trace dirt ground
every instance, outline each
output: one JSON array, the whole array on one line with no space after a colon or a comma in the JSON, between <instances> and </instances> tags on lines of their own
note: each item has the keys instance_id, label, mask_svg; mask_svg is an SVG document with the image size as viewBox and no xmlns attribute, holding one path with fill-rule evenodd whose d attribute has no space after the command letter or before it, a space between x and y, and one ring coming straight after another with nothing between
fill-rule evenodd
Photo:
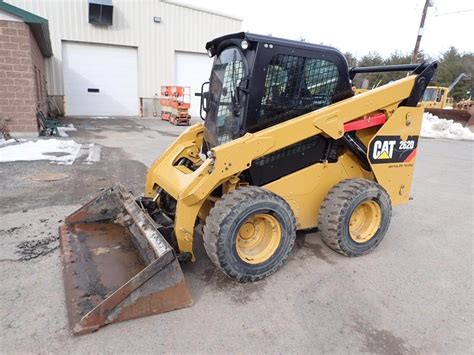
<instances>
[{"instance_id":1,"label":"dirt ground","mask_svg":"<svg viewBox=\"0 0 474 355\"><path fill-rule=\"evenodd\" d=\"M287 264L271 278L252 284L239 284L227 279L215 269L205 254L201 238L197 237L197 263L185 265L183 269L194 300L193 307L165 314L110 325L93 334L75 337L70 335L67 322L57 235L58 226L66 216L108 186L118 182L138 194L142 191L147 167L183 129L156 120L70 119L79 130L69 134L79 143L94 143L102 146L100 161L89 165L82 156L72 165L60 165L43 162L0 163L0 325L1 329L0 348L2 353L89 353L106 352L129 353L183 352L230 353L370 353L393 354L418 353L471 353L473 348L472 336L473 188L473 142L421 139L411 204L394 208L391 226L386 238L372 254L358 258L345 258L325 247L316 233L298 235L297 244ZM31 179L45 173L61 173L68 175L59 181L36 181Z\"/></svg>"}]
</instances>

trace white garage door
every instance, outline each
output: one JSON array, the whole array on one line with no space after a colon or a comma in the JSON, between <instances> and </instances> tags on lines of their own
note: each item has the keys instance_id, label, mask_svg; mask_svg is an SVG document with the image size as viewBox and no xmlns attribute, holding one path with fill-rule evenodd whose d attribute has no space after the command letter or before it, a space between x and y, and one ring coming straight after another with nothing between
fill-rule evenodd
<instances>
[{"instance_id":1,"label":"white garage door","mask_svg":"<svg viewBox=\"0 0 474 355\"><path fill-rule=\"evenodd\" d=\"M199 117L199 113L200 97L195 97L194 92L200 92L203 83L209 80L213 60L205 54L184 52L178 52L177 50L175 61L175 73L176 85L183 86L191 86L191 107L190 114L194 117Z\"/></svg>"},{"instance_id":2,"label":"white garage door","mask_svg":"<svg viewBox=\"0 0 474 355\"><path fill-rule=\"evenodd\" d=\"M63 60L64 88L68 115L103 116L137 116L139 112L139 104L137 84L137 48L117 46L70 42L63 42Z\"/></svg>"}]
</instances>

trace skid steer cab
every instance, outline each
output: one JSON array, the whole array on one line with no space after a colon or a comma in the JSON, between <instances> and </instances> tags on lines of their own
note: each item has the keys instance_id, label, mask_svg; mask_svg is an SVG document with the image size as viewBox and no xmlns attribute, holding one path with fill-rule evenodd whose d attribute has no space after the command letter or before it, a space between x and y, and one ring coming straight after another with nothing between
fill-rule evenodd
<instances>
[{"instance_id":1,"label":"skid steer cab","mask_svg":"<svg viewBox=\"0 0 474 355\"><path fill-rule=\"evenodd\" d=\"M194 261L193 243L198 225L203 225L204 246L210 259L225 275L239 282L253 282L269 276L282 266L293 248L297 231L317 227L324 242L328 247L345 256L359 256L370 252L382 241L389 227L392 206L408 202L412 183L423 110L418 104L437 67L436 62L430 63L377 67L349 68L343 55L334 48L246 33L236 33L215 39L206 44L207 51L214 60L209 82L202 87L201 110L204 123L187 128L149 168L143 197L136 198L120 186L114 186L68 217L60 230L67 303L71 326L75 334L90 332L105 324L189 306L193 303L178 262ZM359 73L388 71L410 72L406 77L355 96L352 87L352 79Z\"/></svg>"}]
</instances>

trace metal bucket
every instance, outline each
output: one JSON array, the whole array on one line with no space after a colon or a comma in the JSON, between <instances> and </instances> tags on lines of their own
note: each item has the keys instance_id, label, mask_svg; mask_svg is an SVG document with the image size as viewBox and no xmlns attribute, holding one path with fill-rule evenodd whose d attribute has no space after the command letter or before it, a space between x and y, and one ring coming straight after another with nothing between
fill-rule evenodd
<instances>
[{"instance_id":1,"label":"metal bucket","mask_svg":"<svg viewBox=\"0 0 474 355\"><path fill-rule=\"evenodd\" d=\"M471 114L468 110L448 109L447 109L426 108L424 112L428 112L441 118L452 120L461 124L464 126L468 124L471 118Z\"/></svg>"},{"instance_id":2,"label":"metal bucket","mask_svg":"<svg viewBox=\"0 0 474 355\"><path fill-rule=\"evenodd\" d=\"M133 195L118 185L110 188L65 219L65 224L61 225L59 230L68 317L71 329L74 334L90 333L107 324L148 315L161 313L191 306L193 302L180 266L173 249L158 230L158 227L145 210L138 205Z\"/></svg>"}]
</instances>

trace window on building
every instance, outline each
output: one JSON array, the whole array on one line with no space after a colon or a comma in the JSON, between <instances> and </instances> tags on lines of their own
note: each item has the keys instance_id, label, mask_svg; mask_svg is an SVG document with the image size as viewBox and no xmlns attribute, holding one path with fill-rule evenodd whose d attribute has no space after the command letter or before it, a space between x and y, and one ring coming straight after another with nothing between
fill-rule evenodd
<instances>
[{"instance_id":1,"label":"window on building","mask_svg":"<svg viewBox=\"0 0 474 355\"><path fill-rule=\"evenodd\" d=\"M112 0L89 0L89 23L99 25L109 26L113 24L113 11Z\"/></svg>"},{"instance_id":2,"label":"window on building","mask_svg":"<svg viewBox=\"0 0 474 355\"><path fill-rule=\"evenodd\" d=\"M265 92L262 98L259 117L274 124L329 105L335 92L339 77L339 73L335 64L327 60L280 54L273 57L268 66L265 82Z\"/></svg>"}]
</instances>

